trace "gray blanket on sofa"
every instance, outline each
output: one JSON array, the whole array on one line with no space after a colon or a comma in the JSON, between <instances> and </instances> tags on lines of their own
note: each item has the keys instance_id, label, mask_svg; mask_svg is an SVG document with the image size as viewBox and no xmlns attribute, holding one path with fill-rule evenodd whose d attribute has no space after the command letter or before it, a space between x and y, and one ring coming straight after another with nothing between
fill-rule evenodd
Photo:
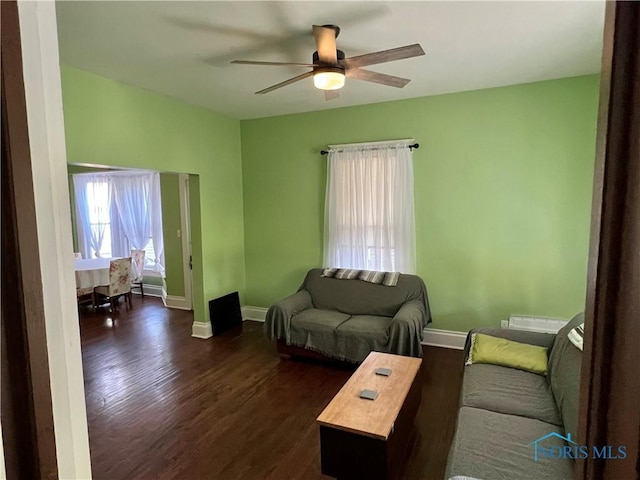
<instances>
[{"instance_id":1,"label":"gray blanket on sofa","mask_svg":"<svg viewBox=\"0 0 640 480\"><path fill-rule=\"evenodd\" d=\"M426 286L418 276L401 274L395 287L391 288L358 280L344 280L322 277L322 269L312 269L308 273L298 292L276 303L268 310L265 323L265 334L272 339L282 339L289 345L299 346L322 353L329 357L352 362L362 362L371 350L418 357L422 356L421 344L423 327L431 320Z\"/></svg>"}]
</instances>

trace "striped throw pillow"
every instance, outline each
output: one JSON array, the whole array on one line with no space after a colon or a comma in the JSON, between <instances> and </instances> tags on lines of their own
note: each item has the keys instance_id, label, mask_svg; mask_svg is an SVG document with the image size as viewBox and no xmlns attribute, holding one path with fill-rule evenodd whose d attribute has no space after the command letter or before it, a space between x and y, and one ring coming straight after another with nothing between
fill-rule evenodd
<instances>
[{"instance_id":1,"label":"striped throw pillow","mask_svg":"<svg viewBox=\"0 0 640 480\"><path fill-rule=\"evenodd\" d=\"M388 272L353 269L325 268L321 275L322 277L331 278L351 280L356 279L370 283L393 287L397 285L400 273L398 272Z\"/></svg>"},{"instance_id":2,"label":"striped throw pillow","mask_svg":"<svg viewBox=\"0 0 640 480\"><path fill-rule=\"evenodd\" d=\"M385 276L383 281L382 282L383 285L388 286L395 286L397 285L400 273L398 272L385 272Z\"/></svg>"},{"instance_id":3,"label":"striped throw pillow","mask_svg":"<svg viewBox=\"0 0 640 480\"><path fill-rule=\"evenodd\" d=\"M360 280L376 284L382 283L385 277L386 272L375 271L367 270L362 270L358 277Z\"/></svg>"},{"instance_id":4,"label":"striped throw pillow","mask_svg":"<svg viewBox=\"0 0 640 480\"><path fill-rule=\"evenodd\" d=\"M358 278L359 275L361 271L358 269L338 269L338 270L335 275L334 278L341 279L346 279L350 280Z\"/></svg>"},{"instance_id":5,"label":"striped throw pillow","mask_svg":"<svg viewBox=\"0 0 640 480\"><path fill-rule=\"evenodd\" d=\"M320 276L330 278L334 277L338 270L337 268L325 268Z\"/></svg>"},{"instance_id":6,"label":"striped throw pillow","mask_svg":"<svg viewBox=\"0 0 640 480\"><path fill-rule=\"evenodd\" d=\"M572 329L568 334L568 337L572 344L582 351L583 351L584 326L584 323L583 323Z\"/></svg>"}]
</instances>

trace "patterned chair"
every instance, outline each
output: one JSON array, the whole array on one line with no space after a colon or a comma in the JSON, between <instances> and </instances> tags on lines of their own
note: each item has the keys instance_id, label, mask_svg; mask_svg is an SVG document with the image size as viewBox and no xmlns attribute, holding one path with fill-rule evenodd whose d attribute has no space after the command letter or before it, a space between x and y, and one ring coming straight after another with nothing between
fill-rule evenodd
<instances>
[{"instance_id":1,"label":"patterned chair","mask_svg":"<svg viewBox=\"0 0 640 480\"><path fill-rule=\"evenodd\" d=\"M121 258L119 259L114 259L110 261L109 276L109 285L95 287L94 291L96 295L103 297L109 300L112 312L115 311L119 297L123 296L131 309L131 258Z\"/></svg>"},{"instance_id":2,"label":"patterned chair","mask_svg":"<svg viewBox=\"0 0 640 480\"><path fill-rule=\"evenodd\" d=\"M144 297L143 284L143 275L145 255L145 250L137 250L133 249L135 250L131 250L132 266L132 271L131 288L140 288L141 295Z\"/></svg>"},{"instance_id":3,"label":"patterned chair","mask_svg":"<svg viewBox=\"0 0 640 480\"><path fill-rule=\"evenodd\" d=\"M77 288L77 299L78 305L85 303L91 302L92 305L95 309L95 296L93 287L87 287L83 288Z\"/></svg>"},{"instance_id":4,"label":"patterned chair","mask_svg":"<svg viewBox=\"0 0 640 480\"><path fill-rule=\"evenodd\" d=\"M82 254L81 252L74 252L74 260L76 260L83 259Z\"/></svg>"}]
</instances>

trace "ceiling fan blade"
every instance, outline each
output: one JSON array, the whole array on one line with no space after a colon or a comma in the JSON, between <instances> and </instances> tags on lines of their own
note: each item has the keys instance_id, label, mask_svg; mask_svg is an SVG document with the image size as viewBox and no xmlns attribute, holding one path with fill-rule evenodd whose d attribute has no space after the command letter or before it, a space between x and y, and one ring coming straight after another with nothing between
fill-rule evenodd
<instances>
[{"instance_id":1,"label":"ceiling fan blade","mask_svg":"<svg viewBox=\"0 0 640 480\"><path fill-rule=\"evenodd\" d=\"M348 77L394 87L401 88L410 82L410 80L403 78L362 69L358 68L351 68L346 71L346 76Z\"/></svg>"},{"instance_id":2,"label":"ceiling fan blade","mask_svg":"<svg viewBox=\"0 0 640 480\"><path fill-rule=\"evenodd\" d=\"M320 66L315 64L302 63L284 62L272 62L258 61L238 60L234 60L229 63L235 64L254 65L280 66L296 66L311 67Z\"/></svg>"},{"instance_id":3,"label":"ceiling fan blade","mask_svg":"<svg viewBox=\"0 0 640 480\"><path fill-rule=\"evenodd\" d=\"M376 52L348 58L341 61L341 64L347 68L362 67L377 64L424 55L425 53L419 44L413 44L388 50Z\"/></svg>"},{"instance_id":4,"label":"ceiling fan blade","mask_svg":"<svg viewBox=\"0 0 640 480\"><path fill-rule=\"evenodd\" d=\"M320 62L333 65L337 64L336 31L332 28L314 25L313 28L313 34L315 39L318 56Z\"/></svg>"},{"instance_id":5,"label":"ceiling fan blade","mask_svg":"<svg viewBox=\"0 0 640 480\"><path fill-rule=\"evenodd\" d=\"M307 78L313 75L313 70L287 80L262 90L254 93L258 94L265 94L277 89Z\"/></svg>"},{"instance_id":6,"label":"ceiling fan blade","mask_svg":"<svg viewBox=\"0 0 640 480\"><path fill-rule=\"evenodd\" d=\"M328 101L339 98L340 95L339 90L324 90L325 98Z\"/></svg>"}]
</instances>

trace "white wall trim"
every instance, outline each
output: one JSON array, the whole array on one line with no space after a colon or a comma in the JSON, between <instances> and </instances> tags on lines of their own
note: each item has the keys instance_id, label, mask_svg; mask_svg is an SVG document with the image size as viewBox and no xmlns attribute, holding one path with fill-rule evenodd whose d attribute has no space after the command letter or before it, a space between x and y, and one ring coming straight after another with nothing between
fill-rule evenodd
<instances>
[{"instance_id":1,"label":"white wall trim","mask_svg":"<svg viewBox=\"0 0 640 480\"><path fill-rule=\"evenodd\" d=\"M181 296L176 296L168 295L165 287L161 287L161 295L165 307L169 308L185 310L192 310L192 306L188 298ZM203 323L201 322L193 322L196 323Z\"/></svg>"},{"instance_id":2,"label":"white wall trim","mask_svg":"<svg viewBox=\"0 0 640 480\"><path fill-rule=\"evenodd\" d=\"M467 333L468 332L463 332L430 328L424 328L423 333L423 339L422 344L424 345L440 347L460 350L464 349Z\"/></svg>"},{"instance_id":3,"label":"white wall trim","mask_svg":"<svg viewBox=\"0 0 640 480\"><path fill-rule=\"evenodd\" d=\"M143 271L143 276L146 277L151 277L162 278L162 274L161 273L154 270L148 269L149 268L144 268Z\"/></svg>"},{"instance_id":4,"label":"white wall trim","mask_svg":"<svg viewBox=\"0 0 640 480\"><path fill-rule=\"evenodd\" d=\"M163 289L163 299L164 305L168 308L186 310L191 310L190 303L186 297L176 296L170 295L166 295L166 293Z\"/></svg>"},{"instance_id":5,"label":"white wall trim","mask_svg":"<svg viewBox=\"0 0 640 480\"><path fill-rule=\"evenodd\" d=\"M145 296L159 297L163 297L163 287L159 285L149 284L143 284L144 292ZM136 287L136 289L131 291L133 295L141 295L140 289Z\"/></svg>"},{"instance_id":6,"label":"white wall trim","mask_svg":"<svg viewBox=\"0 0 640 480\"><path fill-rule=\"evenodd\" d=\"M266 318L266 314L268 309L263 307L247 306L242 306L241 310L243 321L248 320L256 321L260 322L264 322Z\"/></svg>"},{"instance_id":7,"label":"white wall trim","mask_svg":"<svg viewBox=\"0 0 640 480\"><path fill-rule=\"evenodd\" d=\"M189 178L189 174L179 173L179 180L180 209L181 223L181 239L183 263L183 271L184 291L185 293L183 302L181 302L182 307L171 307L174 308L182 308L188 310L192 309L192 273L190 261L191 255L191 233L190 210L189 199L190 193Z\"/></svg>"},{"instance_id":8,"label":"white wall trim","mask_svg":"<svg viewBox=\"0 0 640 480\"><path fill-rule=\"evenodd\" d=\"M59 478L91 479L91 470L78 317L75 295L75 279L72 260L72 233L61 85L55 3L47 1L31 2L18 2L24 81L32 170L43 298L56 452Z\"/></svg>"},{"instance_id":9,"label":"white wall trim","mask_svg":"<svg viewBox=\"0 0 640 480\"><path fill-rule=\"evenodd\" d=\"M192 326L192 337L203 339L207 339L213 336L211 323L194 322Z\"/></svg>"}]
</instances>

